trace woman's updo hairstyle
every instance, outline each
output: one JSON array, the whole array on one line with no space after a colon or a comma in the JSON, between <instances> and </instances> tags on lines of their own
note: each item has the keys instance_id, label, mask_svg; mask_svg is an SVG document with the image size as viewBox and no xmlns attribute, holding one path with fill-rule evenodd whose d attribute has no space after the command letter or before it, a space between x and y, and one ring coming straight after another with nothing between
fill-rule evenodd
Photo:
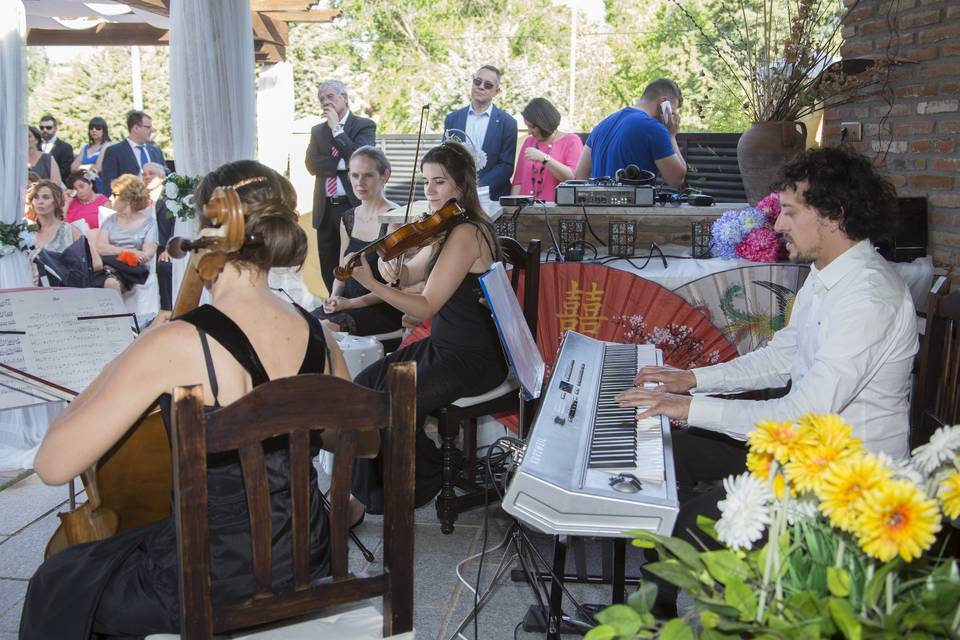
<instances>
[{"instance_id":1,"label":"woman's updo hairstyle","mask_svg":"<svg viewBox=\"0 0 960 640\"><path fill-rule=\"evenodd\" d=\"M242 160L223 165L203 178L195 191L196 211L202 229L213 225L203 212L203 208L211 199L217 187L234 187L240 199L246 205L245 234L262 238L262 243L252 243L229 255L228 260L246 264L263 271L278 267L300 267L305 260L307 252L307 236L299 224L299 217L296 211L296 192L289 181L271 168L253 160Z\"/></svg>"}]
</instances>

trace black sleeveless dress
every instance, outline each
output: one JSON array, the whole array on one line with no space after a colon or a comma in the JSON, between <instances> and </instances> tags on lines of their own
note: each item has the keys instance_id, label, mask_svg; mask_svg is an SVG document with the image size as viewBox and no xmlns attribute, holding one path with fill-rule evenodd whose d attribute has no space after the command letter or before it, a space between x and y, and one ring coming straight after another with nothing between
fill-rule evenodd
<instances>
[{"instance_id":1,"label":"black sleeveless dress","mask_svg":"<svg viewBox=\"0 0 960 640\"><path fill-rule=\"evenodd\" d=\"M154 633L178 633L180 624L177 546L173 517L105 540L71 547L45 561L30 581L21 618L20 639L88 640L92 633L109 637L135 638ZM212 590L214 601L239 597L253 593L248 514L238 456L234 453L209 457L208 466ZM281 437L267 445L266 461L272 507L274 585L292 584L290 495L287 483L289 464L286 439ZM249 340L232 320L214 307L205 305L179 318L197 327L204 349L210 385L216 399L218 392L216 377L209 354L207 335L216 340L250 373L254 387L270 380ZM311 574L315 579L329 574L328 518L321 506L316 474L311 465ZM308 312L297 307L310 326L308 345L299 373L322 373L329 355L321 326ZM165 422L169 426L171 396L165 393L160 399ZM219 408L218 401L206 411Z\"/></svg>"},{"instance_id":2,"label":"black sleeveless dress","mask_svg":"<svg viewBox=\"0 0 960 640\"><path fill-rule=\"evenodd\" d=\"M400 328L403 313L394 307L384 302L380 302L371 306L340 311L330 314L325 313L322 306L311 312L321 320L329 320L339 325L342 331L358 336L366 336L391 332ZM345 282L341 296L345 298L358 298L370 292L353 277ZM372 274L380 282L386 284L379 272L378 265L379 258L375 252L371 252L366 258ZM351 236L346 251L352 253L359 251L369 243ZM343 214L346 226L352 229L353 208ZM387 224L380 226L379 236L386 234Z\"/></svg>"},{"instance_id":3,"label":"black sleeveless dress","mask_svg":"<svg viewBox=\"0 0 960 640\"><path fill-rule=\"evenodd\" d=\"M416 478L415 501L417 507L425 505L439 492L442 483L440 451L423 430L424 421L429 414L461 397L480 395L496 387L506 379L508 369L494 322L489 309L480 302L483 295L479 282L480 274L468 273L447 302L432 319L431 336L396 351L365 369L353 380L358 384L382 391L389 365L396 362L417 361L416 415L418 427L416 437ZM354 471L353 494L374 514L382 512L383 488L382 462L380 456L373 459L357 460Z\"/></svg>"}]
</instances>

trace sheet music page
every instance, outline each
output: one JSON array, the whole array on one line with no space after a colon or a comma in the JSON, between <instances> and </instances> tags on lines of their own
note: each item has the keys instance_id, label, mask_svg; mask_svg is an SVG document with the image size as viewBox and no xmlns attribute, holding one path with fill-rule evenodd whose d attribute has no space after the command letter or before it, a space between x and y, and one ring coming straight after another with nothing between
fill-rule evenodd
<instances>
[{"instance_id":1,"label":"sheet music page","mask_svg":"<svg viewBox=\"0 0 960 640\"><path fill-rule=\"evenodd\" d=\"M503 264L498 262L480 277L480 284L492 311L501 341L507 355L509 363L520 384L526 399L538 398L540 394L546 367L524 317L518 300L511 286Z\"/></svg>"},{"instance_id":2,"label":"sheet music page","mask_svg":"<svg viewBox=\"0 0 960 640\"><path fill-rule=\"evenodd\" d=\"M106 364L122 352L133 340L132 322L118 292L108 289L39 289L0 292L0 362L79 392L88 386ZM54 398L31 386L18 383L5 375L0 377L0 409L26 406L49 401Z\"/></svg>"}]
</instances>

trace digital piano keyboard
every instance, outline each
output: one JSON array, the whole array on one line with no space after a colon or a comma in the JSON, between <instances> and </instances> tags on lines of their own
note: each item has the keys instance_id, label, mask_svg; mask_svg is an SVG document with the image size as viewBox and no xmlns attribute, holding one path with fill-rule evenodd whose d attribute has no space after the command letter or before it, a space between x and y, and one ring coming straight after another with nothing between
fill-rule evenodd
<instances>
[{"instance_id":1,"label":"digital piano keyboard","mask_svg":"<svg viewBox=\"0 0 960 640\"><path fill-rule=\"evenodd\" d=\"M677 502L669 420L663 417L636 419L641 410L620 408L614 399L619 392L632 387L635 375L642 366L663 364L661 352L652 345L623 344L600 341L571 331L566 334L519 463L501 505L507 512L542 532L553 534L622 537L626 530L639 529L670 535L676 518Z\"/></svg>"}]
</instances>

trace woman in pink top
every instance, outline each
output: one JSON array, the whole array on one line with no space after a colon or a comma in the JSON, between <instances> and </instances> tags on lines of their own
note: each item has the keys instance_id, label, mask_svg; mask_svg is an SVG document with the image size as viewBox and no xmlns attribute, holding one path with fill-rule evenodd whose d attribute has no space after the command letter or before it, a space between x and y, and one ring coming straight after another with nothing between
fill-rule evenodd
<instances>
[{"instance_id":1,"label":"woman in pink top","mask_svg":"<svg viewBox=\"0 0 960 640\"><path fill-rule=\"evenodd\" d=\"M546 98L533 98L521 112L525 124L530 134L522 143L516 165L511 194L529 196L548 202L555 202L555 187L561 182L571 179L584 145L579 136L573 133L563 133L558 130L561 118L559 111Z\"/></svg>"},{"instance_id":2,"label":"woman in pink top","mask_svg":"<svg viewBox=\"0 0 960 640\"><path fill-rule=\"evenodd\" d=\"M66 213L66 222L71 223L80 219L85 220L91 229L97 229L99 225L99 209L101 205L109 204L109 200L105 196L94 191L93 184L96 179L94 175L87 171L78 171L70 174L67 179L66 184L70 198Z\"/></svg>"}]
</instances>

